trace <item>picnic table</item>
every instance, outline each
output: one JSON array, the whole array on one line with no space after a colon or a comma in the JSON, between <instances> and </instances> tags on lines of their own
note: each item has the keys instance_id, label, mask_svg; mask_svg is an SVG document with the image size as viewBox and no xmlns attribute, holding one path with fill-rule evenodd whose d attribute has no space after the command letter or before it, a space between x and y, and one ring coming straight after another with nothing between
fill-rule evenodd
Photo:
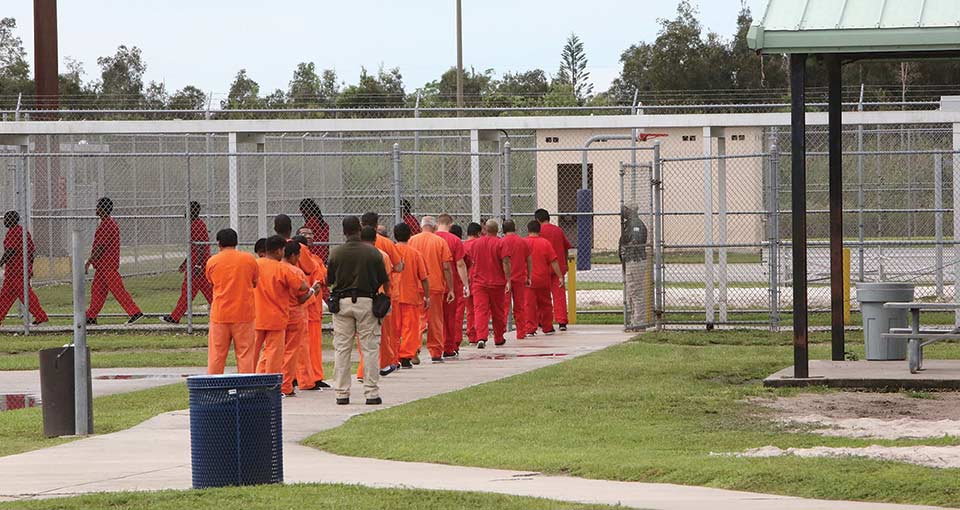
<instances>
[{"instance_id":1,"label":"picnic table","mask_svg":"<svg viewBox=\"0 0 960 510\"><path fill-rule=\"evenodd\" d=\"M901 339L907 341L908 350L908 366L911 373L922 370L924 347L942 340L955 339L960 339L960 328L942 329L922 329L921 324L921 311L953 311L960 310L960 303L910 302L890 302L884 304L884 308L891 309L907 309L910 313L911 321L910 328L892 328L889 332L882 335L883 339Z\"/></svg>"}]
</instances>

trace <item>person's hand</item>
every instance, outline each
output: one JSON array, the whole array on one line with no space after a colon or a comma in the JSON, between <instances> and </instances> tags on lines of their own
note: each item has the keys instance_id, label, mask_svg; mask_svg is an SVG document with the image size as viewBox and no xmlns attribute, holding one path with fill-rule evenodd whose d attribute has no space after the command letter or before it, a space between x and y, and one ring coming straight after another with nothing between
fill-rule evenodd
<instances>
[{"instance_id":1,"label":"person's hand","mask_svg":"<svg viewBox=\"0 0 960 510\"><path fill-rule=\"evenodd\" d=\"M87 274L89 273L89 269L91 265L91 261L87 260L84 265L84 273Z\"/></svg>"},{"instance_id":2,"label":"person's hand","mask_svg":"<svg viewBox=\"0 0 960 510\"><path fill-rule=\"evenodd\" d=\"M511 281L507 281L506 285L505 286L505 294L509 294L511 292L512 288L512 286Z\"/></svg>"},{"instance_id":3,"label":"person's hand","mask_svg":"<svg viewBox=\"0 0 960 510\"><path fill-rule=\"evenodd\" d=\"M471 293L470 294L470 289L469 285L464 285L462 294L464 298L469 298Z\"/></svg>"},{"instance_id":4,"label":"person's hand","mask_svg":"<svg viewBox=\"0 0 960 510\"><path fill-rule=\"evenodd\" d=\"M322 288L322 282L318 281L317 281L312 285L313 291L314 289L315 294L319 294Z\"/></svg>"},{"instance_id":5,"label":"person's hand","mask_svg":"<svg viewBox=\"0 0 960 510\"><path fill-rule=\"evenodd\" d=\"M451 289L447 294L446 298L446 302L448 303L452 303L456 300L456 296L453 290Z\"/></svg>"},{"instance_id":6,"label":"person's hand","mask_svg":"<svg viewBox=\"0 0 960 510\"><path fill-rule=\"evenodd\" d=\"M425 296L424 296L423 300L424 304L424 309L427 310L430 308L430 301L429 297Z\"/></svg>"},{"instance_id":7,"label":"person's hand","mask_svg":"<svg viewBox=\"0 0 960 510\"><path fill-rule=\"evenodd\" d=\"M563 289L565 288L564 278L560 278L558 281L558 288Z\"/></svg>"},{"instance_id":8,"label":"person's hand","mask_svg":"<svg viewBox=\"0 0 960 510\"><path fill-rule=\"evenodd\" d=\"M532 287L532 281L531 277L528 276L525 283L525 286L528 288Z\"/></svg>"}]
</instances>

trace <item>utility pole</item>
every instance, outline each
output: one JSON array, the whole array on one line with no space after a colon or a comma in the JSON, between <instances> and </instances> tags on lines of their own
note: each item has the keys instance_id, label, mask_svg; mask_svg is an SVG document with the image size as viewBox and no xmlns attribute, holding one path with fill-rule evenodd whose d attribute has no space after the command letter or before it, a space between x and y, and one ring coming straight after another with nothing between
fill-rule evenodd
<instances>
[{"instance_id":1,"label":"utility pole","mask_svg":"<svg viewBox=\"0 0 960 510\"><path fill-rule=\"evenodd\" d=\"M34 67L36 104L37 109L58 109L59 86L58 63L57 16L57 0L34 0L34 35L35 57Z\"/></svg>"},{"instance_id":2,"label":"utility pole","mask_svg":"<svg viewBox=\"0 0 960 510\"><path fill-rule=\"evenodd\" d=\"M457 116L462 116L463 100L463 58L462 35L462 17L461 0L456 0L456 26L457 48L457 79L456 83L457 91Z\"/></svg>"}]
</instances>

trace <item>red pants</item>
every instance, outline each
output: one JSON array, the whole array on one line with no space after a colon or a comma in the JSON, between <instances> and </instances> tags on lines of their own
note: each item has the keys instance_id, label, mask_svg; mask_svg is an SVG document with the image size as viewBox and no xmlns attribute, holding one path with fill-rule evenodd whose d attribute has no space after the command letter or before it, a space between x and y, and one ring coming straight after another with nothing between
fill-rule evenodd
<instances>
[{"instance_id":1,"label":"red pants","mask_svg":"<svg viewBox=\"0 0 960 510\"><path fill-rule=\"evenodd\" d=\"M509 299L512 299L513 305L513 313L517 339L524 339L526 335L527 313L527 308L528 290L525 285L525 281L514 281L511 285L511 292L510 297L506 298L507 302L504 307L505 319L509 313Z\"/></svg>"},{"instance_id":2,"label":"red pants","mask_svg":"<svg viewBox=\"0 0 960 510\"><path fill-rule=\"evenodd\" d=\"M398 327L400 341L399 354L399 358L404 359L412 359L418 352L421 345L420 320L422 307L418 305L399 303L390 315L397 314L396 320Z\"/></svg>"},{"instance_id":3,"label":"red pants","mask_svg":"<svg viewBox=\"0 0 960 510\"><path fill-rule=\"evenodd\" d=\"M254 349L256 341L256 335L253 321L246 323L219 323L213 322L209 323L208 340L208 374L223 374L226 360L228 356L231 342L233 343L237 364L237 372L243 374L256 372L256 355Z\"/></svg>"},{"instance_id":4,"label":"red pants","mask_svg":"<svg viewBox=\"0 0 960 510\"><path fill-rule=\"evenodd\" d=\"M458 352L463 339L463 299L462 294L451 303L443 302L444 322L444 352Z\"/></svg>"},{"instance_id":5,"label":"red pants","mask_svg":"<svg viewBox=\"0 0 960 510\"><path fill-rule=\"evenodd\" d=\"M141 311L123 285L122 277L117 270L104 270L96 269L91 288L91 301L85 316L90 319L96 319L102 309L106 299L108 292L113 294L117 301L129 317L141 312Z\"/></svg>"},{"instance_id":6,"label":"red pants","mask_svg":"<svg viewBox=\"0 0 960 510\"><path fill-rule=\"evenodd\" d=\"M445 340L444 339L445 332L444 323L444 312L446 293L442 292L430 292L430 308L426 310L427 322L427 346L432 358L438 358L443 356Z\"/></svg>"},{"instance_id":7,"label":"red pants","mask_svg":"<svg viewBox=\"0 0 960 510\"><path fill-rule=\"evenodd\" d=\"M489 333L489 324L492 318L494 338L495 343L503 343L506 327L506 313L504 308L505 300L505 287L484 287L476 286L474 290L473 298L474 302L476 337L478 341L486 341Z\"/></svg>"},{"instance_id":8,"label":"red pants","mask_svg":"<svg viewBox=\"0 0 960 510\"><path fill-rule=\"evenodd\" d=\"M568 314L566 298L566 289L559 286L559 281L555 275L552 275L551 280L550 292L552 293L553 305L555 322L559 324L568 324Z\"/></svg>"},{"instance_id":9,"label":"red pants","mask_svg":"<svg viewBox=\"0 0 960 510\"><path fill-rule=\"evenodd\" d=\"M11 272L5 276L2 287L0 290L0 322L2 322L8 311L16 300L23 302L22 281L22 275ZM35 322L46 322L48 318L32 288L28 286L29 311Z\"/></svg>"},{"instance_id":10,"label":"red pants","mask_svg":"<svg viewBox=\"0 0 960 510\"><path fill-rule=\"evenodd\" d=\"M475 313L474 309L472 291L471 292L471 296L464 300L464 305L466 317L466 334L468 341L472 344L477 343L475 321Z\"/></svg>"},{"instance_id":11,"label":"red pants","mask_svg":"<svg viewBox=\"0 0 960 510\"><path fill-rule=\"evenodd\" d=\"M548 333L553 331L553 306L551 300L551 290L547 288L527 288L527 334L537 332L538 326L541 326L544 332Z\"/></svg>"},{"instance_id":12,"label":"red pants","mask_svg":"<svg viewBox=\"0 0 960 510\"><path fill-rule=\"evenodd\" d=\"M212 304L213 295L211 284L202 275L194 275L191 284L191 303L196 296L198 292L202 292L208 303ZM185 277L182 286L180 297L174 309L170 315L174 321L179 321L185 313L187 308L187 282Z\"/></svg>"}]
</instances>

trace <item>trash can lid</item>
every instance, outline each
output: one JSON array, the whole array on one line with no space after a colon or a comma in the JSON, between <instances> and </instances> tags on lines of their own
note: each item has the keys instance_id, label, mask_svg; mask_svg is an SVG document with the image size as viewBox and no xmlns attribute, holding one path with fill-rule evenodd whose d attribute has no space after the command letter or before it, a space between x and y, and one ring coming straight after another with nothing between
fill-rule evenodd
<instances>
[{"instance_id":1,"label":"trash can lid","mask_svg":"<svg viewBox=\"0 0 960 510\"><path fill-rule=\"evenodd\" d=\"M859 302L882 302L913 301L915 285L913 283L895 282L862 282L857 284L857 297Z\"/></svg>"},{"instance_id":2,"label":"trash can lid","mask_svg":"<svg viewBox=\"0 0 960 510\"><path fill-rule=\"evenodd\" d=\"M222 375L203 375L191 376L187 378L187 385L188 389L227 389L240 388L271 387L280 385L282 381L282 374L224 374Z\"/></svg>"}]
</instances>

